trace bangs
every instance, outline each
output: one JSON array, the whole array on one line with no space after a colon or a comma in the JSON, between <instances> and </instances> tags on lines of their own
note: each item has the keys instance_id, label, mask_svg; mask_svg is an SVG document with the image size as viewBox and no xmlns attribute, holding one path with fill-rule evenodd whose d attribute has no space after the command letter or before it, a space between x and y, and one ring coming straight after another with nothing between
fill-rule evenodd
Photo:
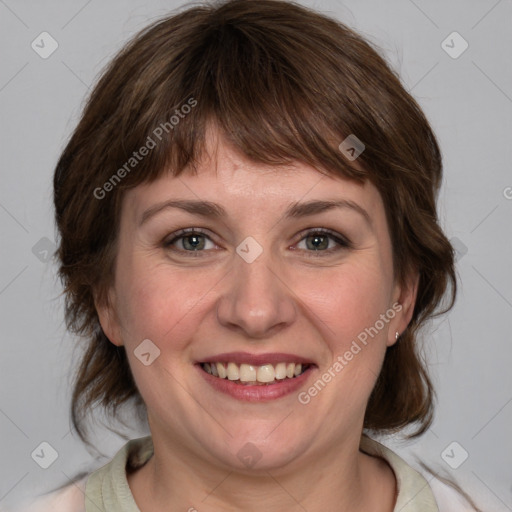
<instances>
[{"instance_id":1,"label":"bangs","mask_svg":"<svg viewBox=\"0 0 512 512\"><path fill-rule=\"evenodd\" d=\"M369 133L362 114L350 97L359 94L348 71L342 72L338 48L332 48L332 41L324 41L316 34L314 46L309 47L310 36L302 38L295 28L285 41L282 36L282 24L279 32L272 32L272 24L266 19L264 33L256 20L246 20L242 27L234 23L212 21L188 39L195 43L182 49L177 41L181 27L178 21L171 31L164 21L141 35L127 51L133 53L138 48L145 48L129 66L120 66L128 79L118 97L129 98L131 116L120 119L118 125L123 143L118 152L111 148L116 159L107 166L111 174L124 165L127 172L118 188L131 188L141 183L153 181L167 171L178 176L185 168L196 169L204 153L207 130L214 125L226 142L252 161L269 165L279 165L299 161L329 174L341 175L362 182L368 173L363 166L354 166L337 147L348 135ZM145 146L149 149L146 156L134 162L132 154ZM126 111L126 104L120 101L119 110ZM133 77L137 72L140 78L133 85ZM173 47L165 39L174 41ZM339 81L344 74L348 79Z\"/></svg>"}]
</instances>

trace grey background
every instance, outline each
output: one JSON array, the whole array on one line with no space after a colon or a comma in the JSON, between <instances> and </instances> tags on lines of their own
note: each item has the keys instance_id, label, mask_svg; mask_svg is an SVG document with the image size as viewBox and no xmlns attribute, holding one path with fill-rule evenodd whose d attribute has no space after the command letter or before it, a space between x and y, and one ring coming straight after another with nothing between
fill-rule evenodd
<instances>
[{"instance_id":1,"label":"grey background","mask_svg":"<svg viewBox=\"0 0 512 512\"><path fill-rule=\"evenodd\" d=\"M421 104L439 138L444 157L445 179L439 202L440 219L447 234L460 251L458 269L461 285L458 300L450 315L431 324L433 333L425 336L431 371L438 390L437 416L432 428L415 443L388 438L385 442L411 462L416 454L436 470L454 477L476 496L484 498L492 510L512 510L512 444L510 437L512 415L511 340L512 316L512 227L512 72L510 53L512 46L512 4L511 0L455 1L390 0L301 2L337 17L377 44ZM69 430L70 370L73 358L79 357L76 340L65 333L61 292L51 260L46 261L55 238L51 200L51 182L54 165L78 119L83 100L101 69L128 38L153 19L184 3L173 1L56 1L0 0L0 85L1 153L0 226L2 234L0 284L1 332L0 461L0 507L7 506L28 495L65 483L68 476L99 465ZM60 46L48 59L42 59L30 46L43 30L49 32ZM30 454L45 440L58 452L58 459L46 470L38 466ZM106 456L112 456L125 441L98 427L96 445ZM470 45L458 58L452 58L441 45L451 32L457 31ZM447 449L453 463L462 460L465 450L470 456L456 469L452 469L441 455L454 440L461 445ZM453 51L462 49L460 40L447 40ZM146 432L136 430L126 434L134 438Z\"/></svg>"}]
</instances>

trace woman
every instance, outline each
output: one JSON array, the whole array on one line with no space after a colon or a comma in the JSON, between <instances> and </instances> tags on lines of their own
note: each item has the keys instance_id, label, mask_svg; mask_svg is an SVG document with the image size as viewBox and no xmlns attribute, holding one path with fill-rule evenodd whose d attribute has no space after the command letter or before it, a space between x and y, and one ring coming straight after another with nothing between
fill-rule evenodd
<instances>
[{"instance_id":1,"label":"woman","mask_svg":"<svg viewBox=\"0 0 512 512\"><path fill-rule=\"evenodd\" d=\"M433 388L418 352L416 336L427 320L452 308L456 293L454 251L437 222L436 199L443 173L437 140L419 107L376 51L356 33L335 21L289 2L236 0L213 6L193 7L151 25L130 42L110 64L91 95L80 122L57 164L54 182L56 217L61 238L58 255L67 301L67 319L70 329L88 338L88 348L77 373L72 410L76 431L86 441L85 415L98 402L113 414L129 402L147 414L151 437L129 441L110 463L52 495L46 505L53 510L149 511L300 510L401 511L470 510L466 502L427 479L370 436L413 427L412 437L424 433L433 419Z\"/></svg>"}]
</instances>

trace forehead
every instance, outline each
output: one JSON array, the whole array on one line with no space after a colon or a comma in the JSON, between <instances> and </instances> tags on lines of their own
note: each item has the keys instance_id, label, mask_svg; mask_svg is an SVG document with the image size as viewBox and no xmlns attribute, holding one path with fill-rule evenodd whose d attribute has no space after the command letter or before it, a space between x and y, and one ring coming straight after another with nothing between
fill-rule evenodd
<instances>
[{"instance_id":1,"label":"forehead","mask_svg":"<svg viewBox=\"0 0 512 512\"><path fill-rule=\"evenodd\" d=\"M186 199L215 202L221 205L229 214L240 218L245 215L261 215L265 212L274 211L278 214L293 203L315 200L332 200L345 199L355 202L365 209L371 217L378 216L383 212L382 198L376 187L368 180L364 184L339 176L329 175L301 162L273 166L252 161L220 139L206 151L194 171L187 169L177 177L169 173L165 173L153 182L142 184L127 192L123 205L127 207L133 215L139 217L145 209L170 199Z\"/></svg>"}]
</instances>

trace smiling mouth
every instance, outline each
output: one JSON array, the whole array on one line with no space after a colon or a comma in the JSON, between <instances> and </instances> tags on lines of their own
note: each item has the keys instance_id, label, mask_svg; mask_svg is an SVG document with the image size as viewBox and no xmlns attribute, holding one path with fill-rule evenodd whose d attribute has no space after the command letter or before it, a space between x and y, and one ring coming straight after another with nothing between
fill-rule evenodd
<instances>
[{"instance_id":1,"label":"smiling mouth","mask_svg":"<svg viewBox=\"0 0 512 512\"><path fill-rule=\"evenodd\" d=\"M215 362L209 363L200 363L201 368L208 374L218 378L228 380L241 385L269 385L284 381L293 379L301 375L309 369L312 365L299 363L289 363L283 362L275 364L254 365L248 364L239 364L232 362L223 363L221 362Z\"/></svg>"}]
</instances>

